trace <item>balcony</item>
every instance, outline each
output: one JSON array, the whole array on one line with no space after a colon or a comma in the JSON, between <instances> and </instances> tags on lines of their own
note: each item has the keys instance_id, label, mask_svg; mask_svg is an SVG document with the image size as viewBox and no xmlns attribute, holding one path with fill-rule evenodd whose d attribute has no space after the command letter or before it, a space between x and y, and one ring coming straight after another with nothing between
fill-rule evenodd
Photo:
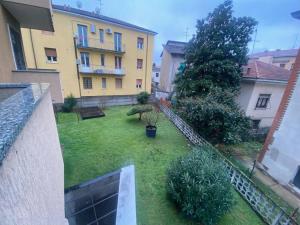
<instances>
[{"instance_id":1,"label":"balcony","mask_svg":"<svg viewBox=\"0 0 300 225\"><path fill-rule=\"evenodd\" d=\"M51 10L52 10L51 4L49 0L2 0L1 3L10 13L10 14L14 16L20 24L21 27L49 31L55 31L53 26Z\"/></svg>"},{"instance_id":2,"label":"balcony","mask_svg":"<svg viewBox=\"0 0 300 225\"><path fill-rule=\"evenodd\" d=\"M124 54L125 52L125 45L123 44L116 46L114 42L111 42L105 41L102 43L101 44L100 39L94 38L90 38L86 40L77 37L76 40L76 45L78 49L82 49L96 51L105 52L109 52L117 54Z\"/></svg>"},{"instance_id":3,"label":"balcony","mask_svg":"<svg viewBox=\"0 0 300 225\"><path fill-rule=\"evenodd\" d=\"M123 68L119 68L117 69L113 67L106 66L94 65L90 65L89 67L83 66L85 65L80 65L79 68L79 72L83 74L87 74L102 75L109 75L124 76L125 74L125 69Z\"/></svg>"}]
</instances>

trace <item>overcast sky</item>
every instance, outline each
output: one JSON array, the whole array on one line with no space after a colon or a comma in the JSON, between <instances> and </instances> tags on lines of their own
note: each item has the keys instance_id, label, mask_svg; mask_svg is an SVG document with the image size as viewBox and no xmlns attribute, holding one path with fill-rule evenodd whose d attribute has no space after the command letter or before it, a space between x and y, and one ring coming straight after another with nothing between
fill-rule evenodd
<instances>
[{"instance_id":1,"label":"overcast sky","mask_svg":"<svg viewBox=\"0 0 300 225\"><path fill-rule=\"evenodd\" d=\"M196 20L203 18L217 6L224 1L220 0L102 0L101 10L101 14L129 22L133 24L147 28L157 32L155 39L154 62L160 65L160 54L162 50L162 44L169 40L186 41L186 36L190 39L195 31ZM251 16L258 21L257 41L254 48L254 52L266 50L277 49L299 48L300 44L300 21L292 18L290 13L300 9L300 0L233 0L234 6L235 16ZM82 9L92 11L100 5L99 0L79 0L82 4ZM66 4L76 8L78 0L52 0L54 4ZM251 53L253 43L249 43L249 48Z\"/></svg>"}]
</instances>

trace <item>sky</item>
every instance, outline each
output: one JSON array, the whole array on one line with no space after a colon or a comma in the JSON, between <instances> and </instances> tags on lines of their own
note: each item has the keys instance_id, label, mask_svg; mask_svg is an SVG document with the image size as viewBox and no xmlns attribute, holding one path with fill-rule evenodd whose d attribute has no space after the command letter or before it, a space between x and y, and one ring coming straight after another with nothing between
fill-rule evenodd
<instances>
[{"instance_id":1,"label":"sky","mask_svg":"<svg viewBox=\"0 0 300 225\"><path fill-rule=\"evenodd\" d=\"M128 22L154 31L158 33L155 37L155 45L153 59L158 66L161 60L160 55L163 49L162 45L169 40L185 41L190 39L195 32L195 27L198 19L204 18L216 7L224 1L222 0L101 0L101 14ZM250 16L254 18L258 21L256 41L253 49L253 42L249 43L249 52L258 52L268 50L296 48L300 48L300 20L293 19L290 13L300 9L300 0L233 0L234 8L234 15L238 17L243 16ZM100 6L100 0L52 0L53 4L69 5L72 7L77 7L77 2L81 1L83 10L93 11ZM253 40L255 35L253 33Z\"/></svg>"}]
</instances>

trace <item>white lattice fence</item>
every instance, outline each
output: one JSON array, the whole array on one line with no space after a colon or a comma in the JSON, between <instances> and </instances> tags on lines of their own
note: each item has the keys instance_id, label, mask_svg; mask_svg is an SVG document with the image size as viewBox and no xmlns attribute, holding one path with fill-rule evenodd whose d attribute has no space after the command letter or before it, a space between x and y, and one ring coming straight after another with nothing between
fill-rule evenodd
<instances>
[{"instance_id":1,"label":"white lattice fence","mask_svg":"<svg viewBox=\"0 0 300 225\"><path fill-rule=\"evenodd\" d=\"M182 119L178 116L171 110L162 104L158 104L161 110L175 125L187 138L189 141L195 145L207 145L214 149L217 154L221 157L228 171L231 183L234 187L241 195L259 215L263 218L265 222L271 225L298 225L298 223L294 220L279 206L270 198L263 193L246 175L237 168L227 159L222 155L208 142L196 133L191 126L190 126Z\"/></svg>"}]
</instances>

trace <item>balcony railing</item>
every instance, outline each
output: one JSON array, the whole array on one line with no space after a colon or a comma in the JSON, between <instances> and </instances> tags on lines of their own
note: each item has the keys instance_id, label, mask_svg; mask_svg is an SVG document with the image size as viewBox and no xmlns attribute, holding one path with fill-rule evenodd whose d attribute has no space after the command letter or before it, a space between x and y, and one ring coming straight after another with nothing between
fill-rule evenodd
<instances>
[{"instance_id":1,"label":"balcony railing","mask_svg":"<svg viewBox=\"0 0 300 225\"><path fill-rule=\"evenodd\" d=\"M125 74L125 69L123 68L116 68L109 66L91 65L88 67L84 65L80 65L79 68L79 72L83 74L88 74L105 75L111 75L124 76Z\"/></svg>"},{"instance_id":2,"label":"balcony railing","mask_svg":"<svg viewBox=\"0 0 300 225\"><path fill-rule=\"evenodd\" d=\"M100 39L94 38L83 39L77 36L76 41L77 48L88 49L103 51L106 51L118 53L125 53L125 45L123 44L117 45L113 42L109 42L107 41L101 42Z\"/></svg>"}]
</instances>

